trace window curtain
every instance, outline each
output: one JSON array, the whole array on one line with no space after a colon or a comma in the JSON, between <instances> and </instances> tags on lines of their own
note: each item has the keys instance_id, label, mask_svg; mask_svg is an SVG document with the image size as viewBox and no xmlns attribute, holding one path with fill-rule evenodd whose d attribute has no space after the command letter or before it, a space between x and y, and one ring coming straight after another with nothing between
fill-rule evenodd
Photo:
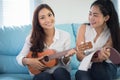
<instances>
[{"instance_id":1,"label":"window curtain","mask_svg":"<svg viewBox=\"0 0 120 80\"><path fill-rule=\"evenodd\" d=\"M18 25L22 25L31 24L32 22L32 18L34 9L37 5L41 3L42 0L0 0L0 26L6 25L4 26Z\"/></svg>"}]
</instances>

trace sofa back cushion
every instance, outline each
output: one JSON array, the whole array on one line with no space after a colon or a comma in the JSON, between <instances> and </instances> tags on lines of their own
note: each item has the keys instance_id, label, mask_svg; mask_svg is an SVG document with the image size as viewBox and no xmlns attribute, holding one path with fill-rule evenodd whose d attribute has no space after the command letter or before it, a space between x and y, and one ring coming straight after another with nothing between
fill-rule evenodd
<instances>
[{"instance_id":1,"label":"sofa back cushion","mask_svg":"<svg viewBox=\"0 0 120 80\"><path fill-rule=\"evenodd\" d=\"M24 44L24 42L26 38L26 37L29 33L31 30L31 25L23 25L25 26L20 26L4 27L0 27L0 73L16 73L14 74L19 73L28 73L28 72L27 68L22 67L18 64L16 60L16 56L18 55L22 48Z\"/></svg>"},{"instance_id":2,"label":"sofa back cushion","mask_svg":"<svg viewBox=\"0 0 120 80\"><path fill-rule=\"evenodd\" d=\"M30 31L31 27L31 25L26 25L24 26L19 26L5 27L0 27L0 54L7 55L17 55L20 51L22 48L26 37Z\"/></svg>"}]
</instances>

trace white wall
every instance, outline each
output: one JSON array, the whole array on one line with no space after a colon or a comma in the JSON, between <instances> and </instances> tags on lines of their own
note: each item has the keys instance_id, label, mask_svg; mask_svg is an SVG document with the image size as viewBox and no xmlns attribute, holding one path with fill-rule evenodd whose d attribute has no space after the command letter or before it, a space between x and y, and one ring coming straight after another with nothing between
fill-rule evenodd
<instances>
[{"instance_id":1,"label":"white wall","mask_svg":"<svg viewBox=\"0 0 120 80\"><path fill-rule=\"evenodd\" d=\"M89 21L88 20L88 14L90 6L91 5L93 1L96 1L94 0L42 0L42 3L46 3L49 4L55 13L56 20L56 24L65 23L81 23Z\"/></svg>"},{"instance_id":2,"label":"white wall","mask_svg":"<svg viewBox=\"0 0 120 80\"><path fill-rule=\"evenodd\" d=\"M0 26L3 22L2 17L3 19L3 14L2 11L3 13L2 4L3 3L2 0L0 0Z\"/></svg>"}]
</instances>

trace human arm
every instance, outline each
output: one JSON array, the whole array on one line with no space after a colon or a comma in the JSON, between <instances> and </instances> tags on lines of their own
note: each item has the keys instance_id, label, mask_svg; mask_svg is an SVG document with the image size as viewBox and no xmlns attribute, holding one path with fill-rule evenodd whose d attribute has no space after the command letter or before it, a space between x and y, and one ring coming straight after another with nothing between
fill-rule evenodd
<instances>
[{"instance_id":1,"label":"human arm","mask_svg":"<svg viewBox=\"0 0 120 80\"><path fill-rule=\"evenodd\" d=\"M81 43L85 42L85 33L86 25L81 25L79 29L78 30L76 41L76 45L77 51L76 55L78 60L80 61L85 57L84 50L84 48L83 50ZM78 45L80 47L81 47L78 51ZM81 46L80 46L80 45L81 45Z\"/></svg>"}]
</instances>

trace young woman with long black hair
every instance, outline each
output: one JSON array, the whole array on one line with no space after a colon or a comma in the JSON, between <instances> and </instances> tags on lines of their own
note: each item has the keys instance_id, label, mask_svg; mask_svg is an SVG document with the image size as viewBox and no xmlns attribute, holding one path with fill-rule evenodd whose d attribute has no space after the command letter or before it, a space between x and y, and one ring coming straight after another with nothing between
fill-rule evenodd
<instances>
[{"instance_id":1,"label":"young woman with long black hair","mask_svg":"<svg viewBox=\"0 0 120 80\"><path fill-rule=\"evenodd\" d=\"M78 49L77 56L78 60L81 61L83 60L85 56L91 53L96 50L100 50L100 55L99 53L98 57L92 59L92 63L88 70L89 71L85 71L79 70L77 71L75 76L76 78L76 80L113 80L113 78L115 78L117 70L116 64L115 66L109 58L110 56L110 49L106 47L111 47L115 48L119 53L120 51L120 32L118 16L113 4L111 1L112 0L97 0L91 5L90 9L89 14L88 20L89 18L89 24L83 24L79 29L77 37L77 41L76 46L81 45L81 42L86 42L91 41L93 46L93 48L85 51L84 48L79 50Z\"/></svg>"}]
</instances>

